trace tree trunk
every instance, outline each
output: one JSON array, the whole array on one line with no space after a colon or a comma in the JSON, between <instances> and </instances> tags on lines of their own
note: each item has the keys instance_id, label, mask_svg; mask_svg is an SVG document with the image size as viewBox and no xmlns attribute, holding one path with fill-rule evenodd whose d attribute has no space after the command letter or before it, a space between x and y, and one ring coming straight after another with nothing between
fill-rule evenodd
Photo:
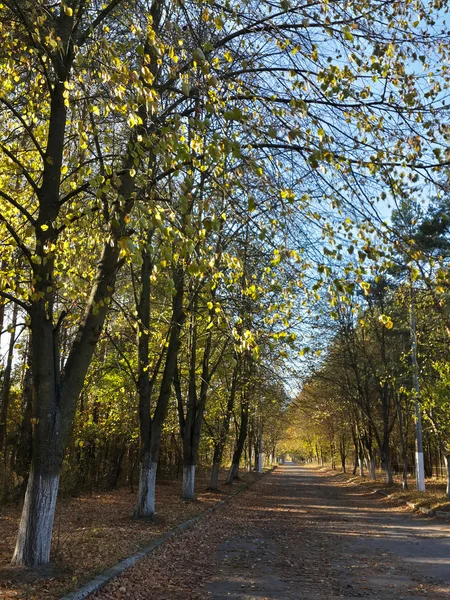
<instances>
[{"instance_id":1,"label":"tree trunk","mask_svg":"<svg viewBox=\"0 0 450 600\"><path fill-rule=\"evenodd\" d=\"M237 388L239 375L239 366L240 364L239 357L235 354L235 365L233 371L230 390L227 403L226 411L222 421L218 439L214 446L213 464L211 472L210 487L211 490L217 490L218 486L218 478L221 464L226 443L229 433L231 418L234 407Z\"/></svg>"},{"instance_id":2,"label":"tree trunk","mask_svg":"<svg viewBox=\"0 0 450 600\"><path fill-rule=\"evenodd\" d=\"M31 565L35 566L48 563L50 558L51 540L59 480L59 472L55 473L50 470L39 471L32 467L29 477L17 542L12 562L13 565Z\"/></svg>"},{"instance_id":3,"label":"tree trunk","mask_svg":"<svg viewBox=\"0 0 450 600\"><path fill-rule=\"evenodd\" d=\"M0 404L0 452L5 449L6 445L7 425L7 418L10 399L11 377L16 329L18 309L18 305L14 304L13 308L10 332L10 338L5 371L4 371L1 389Z\"/></svg>"},{"instance_id":4,"label":"tree trunk","mask_svg":"<svg viewBox=\"0 0 450 600\"><path fill-rule=\"evenodd\" d=\"M32 467L29 480L13 562L31 567L48 562L55 505L61 467L67 442L70 435L78 398L107 314L109 299L113 293L118 267L119 247L108 242L104 247L98 267L97 275L86 310L65 365L64 373L60 374L60 365L58 331L59 324L55 327L46 300L37 302L31 309L31 343L33 390L33 422ZM44 284L50 274L43 272L42 277Z\"/></svg>"},{"instance_id":5,"label":"tree trunk","mask_svg":"<svg viewBox=\"0 0 450 600\"><path fill-rule=\"evenodd\" d=\"M193 304L193 313L190 318L190 329L189 327L190 341L189 380L188 385L186 413L180 426L180 432L183 442L183 472L181 493L181 497L185 500L193 500L195 497L195 468L198 446L195 439L195 425L200 403L197 393L196 371L197 363L197 297ZM204 375L206 357L206 371L209 355L206 356L207 350L210 346L211 334L209 331L207 338L207 343L205 347L202 375Z\"/></svg>"},{"instance_id":6,"label":"tree trunk","mask_svg":"<svg viewBox=\"0 0 450 600\"><path fill-rule=\"evenodd\" d=\"M336 470L335 457L334 440L332 443L331 441L329 445L330 447L331 465L332 470Z\"/></svg>"},{"instance_id":7,"label":"tree trunk","mask_svg":"<svg viewBox=\"0 0 450 600\"><path fill-rule=\"evenodd\" d=\"M345 453L341 452L341 464L342 472L345 473L346 473L346 457Z\"/></svg>"},{"instance_id":8,"label":"tree trunk","mask_svg":"<svg viewBox=\"0 0 450 600\"><path fill-rule=\"evenodd\" d=\"M218 484L221 461L220 462L217 458L216 448L215 446L213 462L211 470L210 479L209 489L215 492L218 488Z\"/></svg>"},{"instance_id":9,"label":"tree trunk","mask_svg":"<svg viewBox=\"0 0 450 600\"><path fill-rule=\"evenodd\" d=\"M184 287L184 274L181 267L175 267L174 272L174 280L176 292L172 302L172 318L164 369L160 386L158 398L152 419L150 415L150 396L141 396L140 401L141 452L139 472L138 499L135 514L140 517L153 517L155 512L155 484L158 460L161 442L162 427L166 418L173 380L175 375L179 345L180 334L184 319L183 307Z\"/></svg>"},{"instance_id":10,"label":"tree trunk","mask_svg":"<svg viewBox=\"0 0 450 600\"><path fill-rule=\"evenodd\" d=\"M239 433L235 451L234 450L231 466L229 470L226 482L228 484L232 484L234 480L237 476L239 471L239 466L247 434L248 421L249 415L249 408L246 401L242 401L241 406L241 421Z\"/></svg>"},{"instance_id":11,"label":"tree trunk","mask_svg":"<svg viewBox=\"0 0 450 600\"><path fill-rule=\"evenodd\" d=\"M3 333L4 316L5 312L5 300L2 298L0 298L0 341ZM6 264L3 260L0 264L0 270L4 273L5 265Z\"/></svg>"},{"instance_id":12,"label":"tree trunk","mask_svg":"<svg viewBox=\"0 0 450 600\"><path fill-rule=\"evenodd\" d=\"M29 346L30 340L28 340L28 344L25 356L25 372L23 377L22 392L22 413L23 415L18 434L18 440L14 463L14 469L17 474L23 478L25 485L22 487L25 488L30 468L32 452L32 425L31 421L32 415L32 386L33 388L31 368L29 362L29 354L30 350Z\"/></svg>"},{"instance_id":13,"label":"tree trunk","mask_svg":"<svg viewBox=\"0 0 450 600\"><path fill-rule=\"evenodd\" d=\"M400 397L397 397L397 401L399 432L400 449L401 453L402 467L402 489L407 491L408 487L408 483L407 478L408 472L407 449L407 445L405 433L404 429L402 408L401 401Z\"/></svg>"},{"instance_id":14,"label":"tree trunk","mask_svg":"<svg viewBox=\"0 0 450 600\"><path fill-rule=\"evenodd\" d=\"M389 454L387 450L384 450L382 454L381 459L382 465L385 472L386 482L390 486L393 482L393 477L391 468L390 463Z\"/></svg>"},{"instance_id":15,"label":"tree trunk","mask_svg":"<svg viewBox=\"0 0 450 600\"><path fill-rule=\"evenodd\" d=\"M181 493L182 498L186 500L193 500L195 497L195 465L191 464L184 464L183 467L182 492Z\"/></svg>"},{"instance_id":16,"label":"tree trunk","mask_svg":"<svg viewBox=\"0 0 450 600\"><path fill-rule=\"evenodd\" d=\"M126 446L125 442L126 441L122 440L119 447L115 446L113 454L113 469L110 484L111 488L117 488L119 483L120 478L122 471L123 460L125 456ZM95 462L95 456L90 456L89 459L90 461ZM89 449L96 450L92 445Z\"/></svg>"},{"instance_id":17,"label":"tree trunk","mask_svg":"<svg viewBox=\"0 0 450 600\"><path fill-rule=\"evenodd\" d=\"M140 455L137 504L135 510L135 517L153 517L155 510L155 486L157 466L157 461L152 460L150 445L151 427L151 395L152 389L149 373L149 346L150 324L150 280L152 268L152 262L148 246L150 244L153 233L151 229L147 233L147 245L142 251L142 261L140 277L140 294L137 308L138 320L138 376L137 383L139 402L140 450ZM159 361L155 373L159 370Z\"/></svg>"},{"instance_id":18,"label":"tree trunk","mask_svg":"<svg viewBox=\"0 0 450 600\"><path fill-rule=\"evenodd\" d=\"M370 456L369 454L369 476L371 480L376 480L376 464L375 457L372 453Z\"/></svg>"},{"instance_id":19,"label":"tree trunk","mask_svg":"<svg viewBox=\"0 0 450 600\"><path fill-rule=\"evenodd\" d=\"M363 445L361 441L359 441L358 444L359 449L358 450L358 455L359 475L360 477L364 477L364 454Z\"/></svg>"},{"instance_id":20,"label":"tree trunk","mask_svg":"<svg viewBox=\"0 0 450 600\"><path fill-rule=\"evenodd\" d=\"M197 391L197 375L196 371L197 363L197 304L195 300L190 330L191 342L188 395L186 414L183 425L180 429L183 441L183 469L182 498L186 500L193 500L195 496L195 470L200 442L201 432L209 387L214 370L209 368L209 364L212 347L212 331L208 331L203 352L201 377L199 394Z\"/></svg>"},{"instance_id":21,"label":"tree trunk","mask_svg":"<svg viewBox=\"0 0 450 600\"><path fill-rule=\"evenodd\" d=\"M446 494L449 499L450 497L450 453L445 454L446 467L447 475Z\"/></svg>"},{"instance_id":22,"label":"tree trunk","mask_svg":"<svg viewBox=\"0 0 450 600\"><path fill-rule=\"evenodd\" d=\"M238 477L239 469L239 462L235 462L235 454L233 454L233 458L232 463L229 469L226 481L226 484L232 484L234 480Z\"/></svg>"},{"instance_id":23,"label":"tree trunk","mask_svg":"<svg viewBox=\"0 0 450 600\"><path fill-rule=\"evenodd\" d=\"M381 451L381 461L386 477L386 481L389 485L393 483L392 472L390 462L390 434L391 430L390 423L390 400L389 391L386 383L384 383L382 387L381 399L383 423L383 437Z\"/></svg>"},{"instance_id":24,"label":"tree trunk","mask_svg":"<svg viewBox=\"0 0 450 600\"><path fill-rule=\"evenodd\" d=\"M357 436L356 427L352 424L351 430L353 443L354 447L354 458L353 475L355 476L358 468L359 458L359 442Z\"/></svg>"},{"instance_id":25,"label":"tree trunk","mask_svg":"<svg viewBox=\"0 0 450 600\"><path fill-rule=\"evenodd\" d=\"M135 513L136 517L153 517L155 513L155 492L157 468L157 462L153 462L152 459L151 452L146 452L141 458L139 470L138 497Z\"/></svg>"},{"instance_id":26,"label":"tree trunk","mask_svg":"<svg viewBox=\"0 0 450 600\"><path fill-rule=\"evenodd\" d=\"M258 472L259 468L260 461L259 442L257 437L254 442L253 448L254 452L253 451L255 464L254 467L254 471Z\"/></svg>"}]
</instances>

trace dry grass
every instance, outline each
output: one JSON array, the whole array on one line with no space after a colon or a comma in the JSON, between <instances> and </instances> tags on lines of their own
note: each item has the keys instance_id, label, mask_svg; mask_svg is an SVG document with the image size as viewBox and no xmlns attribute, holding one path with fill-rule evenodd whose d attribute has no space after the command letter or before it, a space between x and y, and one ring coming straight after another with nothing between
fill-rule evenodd
<instances>
[{"instance_id":1,"label":"dry grass","mask_svg":"<svg viewBox=\"0 0 450 600\"><path fill-rule=\"evenodd\" d=\"M446 512L450 512L450 500L446 495L446 482L442 479L430 478L426 479L426 492L420 492L415 489L416 482L414 477L408 477L408 490L401 490L401 476L395 474L393 485L388 485L384 479L384 474L381 470L376 472L376 481L372 480L367 476L363 477L355 476L349 473L345 474L337 471L333 471L328 467L324 467L328 472L335 473L335 476L345 482L362 486L368 491L382 490L388 494L393 499L400 502L411 502L421 507Z\"/></svg>"}]
</instances>

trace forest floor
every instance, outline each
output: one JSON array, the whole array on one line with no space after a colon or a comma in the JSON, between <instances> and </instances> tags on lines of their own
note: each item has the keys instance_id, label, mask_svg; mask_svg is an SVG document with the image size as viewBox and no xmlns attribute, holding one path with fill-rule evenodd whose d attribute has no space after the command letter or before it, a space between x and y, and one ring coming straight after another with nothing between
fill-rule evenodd
<instances>
[{"instance_id":1,"label":"forest floor","mask_svg":"<svg viewBox=\"0 0 450 600\"><path fill-rule=\"evenodd\" d=\"M412 514L402 506L338 475L315 468L285 465L264 478L214 513L208 515L189 529L178 534L94 596L98 600L282 600L288 599L325 600L364 598L383 600L448 599L450 594L450 523Z\"/></svg>"},{"instance_id":2,"label":"forest floor","mask_svg":"<svg viewBox=\"0 0 450 600\"><path fill-rule=\"evenodd\" d=\"M181 480L161 481L157 486L157 518L155 522L137 520L132 516L136 497L136 489L132 494L128 487L106 492L96 492L58 500L52 549L52 567L37 571L27 571L9 566L17 535L21 506L0 506L0 599L54 600L71 590L76 589L99 573L150 544L155 539L178 524L191 518L224 499L227 494L233 493L250 481L258 477L255 473L242 473L242 479L231 487L222 485L218 494L206 491L210 475L199 473L196 478L197 501L185 502L179 499ZM222 472L221 479L225 479L226 473Z\"/></svg>"},{"instance_id":3,"label":"forest floor","mask_svg":"<svg viewBox=\"0 0 450 600\"><path fill-rule=\"evenodd\" d=\"M394 484L388 485L385 481L385 476L383 471L377 471L377 480L371 480L368 476L362 477L355 475L339 473L341 478L350 483L357 483L362 486L368 491L381 490L390 495L392 499L405 502L411 502L420 507L449 513L450 519L450 500L446 495L446 483L444 479L426 478L426 492L418 492L416 489L416 481L414 476L408 477L408 490L401 490L401 475L394 475Z\"/></svg>"}]
</instances>

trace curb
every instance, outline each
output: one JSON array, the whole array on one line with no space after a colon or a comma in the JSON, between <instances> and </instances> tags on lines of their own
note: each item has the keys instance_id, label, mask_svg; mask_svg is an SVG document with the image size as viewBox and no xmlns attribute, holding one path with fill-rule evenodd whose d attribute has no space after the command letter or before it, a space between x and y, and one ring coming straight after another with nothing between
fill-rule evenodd
<instances>
[{"instance_id":1,"label":"curb","mask_svg":"<svg viewBox=\"0 0 450 600\"><path fill-rule=\"evenodd\" d=\"M450 512L434 510L435 509L429 509L425 507L422 507L415 503L408 501L402 501L404 505L408 506L411 510L417 511L426 516L435 517L450 520ZM389 494L383 490L378 489L374 491L380 495L392 500L398 500L392 496L394 495Z\"/></svg>"},{"instance_id":2,"label":"curb","mask_svg":"<svg viewBox=\"0 0 450 600\"><path fill-rule=\"evenodd\" d=\"M99 591L115 578L144 558L151 554L154 550L161 546L169 539L175 536L178 532L189 528L209 513L214 512L225 504L257 482L264 476L274 471L278 466L274 466L259 477L247 483L241 488L202 512L190 519L181 523L174 528L163 534L148 546L142 550L121 561L95 577L80 588L60 598L59 600L82 600L95 592Z\"/></svg>"},{"instance_id":3,"label":"curb","mask_svg":"<svg viewBox=\"0 0 450 600\"><path fill-rule=\"evenodd\" d=\"M450 518L450 513L445 511L435 511L435 515L439 518L449 520Z\"/></svg>"}]
</instances>

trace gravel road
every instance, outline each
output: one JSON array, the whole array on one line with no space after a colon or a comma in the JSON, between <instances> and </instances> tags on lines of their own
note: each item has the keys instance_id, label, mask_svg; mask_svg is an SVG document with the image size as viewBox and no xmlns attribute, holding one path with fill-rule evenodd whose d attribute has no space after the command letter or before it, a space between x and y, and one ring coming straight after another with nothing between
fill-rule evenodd
<instances>
[{"instance_id":1,"label":"gravel road","mask_svg":"<svg viewBox=\"0 0 450 600\"><path fill-rule=\"evenodd\" d=\"M384 600L429 599L438 600L450 597L450 525L438 520L414 515L373 493L367 493L360 487L340 481L337 477L315 469L286 464L266 476L248 490L191 528L172 539L157 551L111 583L94 597L104 600L194 600L208 598L215 600L277 600L290 599L325 600L364 598Z\"/></svg>"}]
</instances>

